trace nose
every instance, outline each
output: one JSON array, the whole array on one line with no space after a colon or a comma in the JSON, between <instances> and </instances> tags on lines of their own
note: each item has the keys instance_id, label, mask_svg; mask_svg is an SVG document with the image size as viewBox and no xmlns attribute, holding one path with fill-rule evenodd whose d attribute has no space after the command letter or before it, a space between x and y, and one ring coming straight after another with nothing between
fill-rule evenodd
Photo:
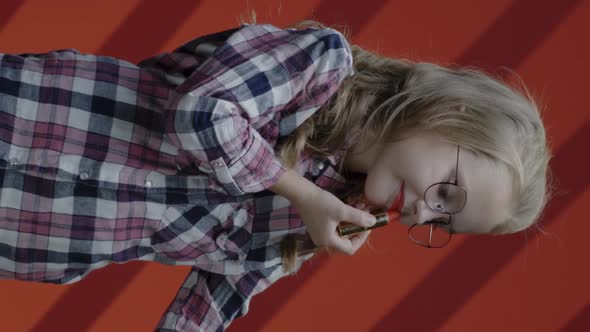
<instances>
[{"instance_id":1,"label":"nose","mask_svg":"<svg viewBox=\"0 0 590 332\"><path fill-rule=\"evenodd\" d=\"M414 223L419 224L423 224L428 221L443 218L448 215L442 213L438 213L434 211L426 204L424 200L417 200L415 203Z\"/></svg>"}]
</instances>

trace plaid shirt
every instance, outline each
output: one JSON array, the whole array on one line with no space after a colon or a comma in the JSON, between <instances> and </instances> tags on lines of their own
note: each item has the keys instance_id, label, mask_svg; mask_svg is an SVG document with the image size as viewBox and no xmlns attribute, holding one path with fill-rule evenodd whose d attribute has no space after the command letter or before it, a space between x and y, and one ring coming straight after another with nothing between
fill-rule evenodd
<instances>
[{"instance_id":1,"label":"plaid shirt","mask_svg":"<svg viewBox=\"0 0 590 332\"><path fill-rule=\"evenodd\" d=\"M92 271L113 262L141 260L193 267L156 329L163 331L223 331L234 318L245 315L252 297L283 276L279 242L288 234L305 234L305 227L288 200L267 190L286 171L274 154L278 140L288 135L333 95L342 80L353 73L350 47L339 32L329 29L282 30L270 25L246 25L195 39L173 51L147 59L138 65L105 56L84 55L71 48L43 54L0 55L0 205L0 277L63 284L77 282ZM339 152L324 160L304 156L298 163L296 170L324 189L342 187L347 181L334 170L340 156ZM298 261L299 266L309 255Z\"/></svg>"}]
</instances>

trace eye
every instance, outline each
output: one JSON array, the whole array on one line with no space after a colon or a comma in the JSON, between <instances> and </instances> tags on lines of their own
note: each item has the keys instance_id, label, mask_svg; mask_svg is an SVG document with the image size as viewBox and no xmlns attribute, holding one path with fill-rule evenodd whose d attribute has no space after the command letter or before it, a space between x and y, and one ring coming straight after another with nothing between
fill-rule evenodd
<instances>
[{"instance_id":1,"label":"eye","mask_svg":"<svg viewBox=\"0 0 590 332\"><path fill-rule=\"evenodd\" d=\"M438 189L438 196L444 200L447 200L449 192L448 187L449 186L444 185L440 185Z\"/></svg>"}]
</instances>

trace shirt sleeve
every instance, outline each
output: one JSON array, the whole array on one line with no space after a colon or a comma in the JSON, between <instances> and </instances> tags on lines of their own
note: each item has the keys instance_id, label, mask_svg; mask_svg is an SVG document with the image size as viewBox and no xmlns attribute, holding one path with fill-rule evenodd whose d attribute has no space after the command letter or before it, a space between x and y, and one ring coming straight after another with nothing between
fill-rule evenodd
<instances>
[{"instance_id":1,"label":"shirt sleeve","mask_svg":"<svg viewBox=\"0 0 590 332\"><path fill-rule=\"evenodd\" d=\"M175 298L161 318L155 331L163 332L181 331L185 332L202 331L224 331L233 320L246 314L252 297L266 289L273 283L285 275L282 271L282 266L277 266L261 270L252 271L244 274L227 276L193 268L179 290Z\"/></svg>"},{"instance_id":2,"label":"shirt sleeve","mask_svg":"<svg viewBox=\"0 0 590 332\"><path fill-rule=\"evenodd\" d=\"M169 53L162 53L143 60L138 63L138 66L145 70L147 70L154 74L170 86L176 87L184 82L206 59L210 57L217 48L225 43L225 41L240 28L235 28L203 36L192 40Z\"/></svg>"},{"instance_id":3,"label":"shirt sleeve","mask_svg":"<svg viewBox=\"0 0 590 332\"><path fill-rule=\"evenodd\" d=\"M165 132L171 143L187 154L189 159L202 171L213 175L228 194L237 195L264 190L273 185L286 170L275 156L274 145L279 137L290 134L334 94L343 79L352 74L352 59L350 47L343 36L335 30L327 29L283 30L270 25L245 25L229 34L228 38L218 47L186 77L187 69L181 69L175 73L183 72L186 79L174 89L166 109L165 122ZM185 54L190 53L191 48L198 53L200 43L184 47Z\"/></svg>"}]
</instances>

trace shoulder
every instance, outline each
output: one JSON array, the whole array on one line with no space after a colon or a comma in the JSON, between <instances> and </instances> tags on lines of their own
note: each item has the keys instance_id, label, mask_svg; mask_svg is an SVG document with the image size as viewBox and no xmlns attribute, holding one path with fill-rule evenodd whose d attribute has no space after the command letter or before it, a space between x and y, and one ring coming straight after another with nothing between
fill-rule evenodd
<instances>
[{"instance_id":1,"label":"shoulder","mask_svg":"<svg viewBox=\"0 0 590 332\"><path fill-rule=\"evenodd\" d=\"M269 47L276 46L277 41L285 43L297 44L302 47L308 47L320 43L326 48L335 49L341 49L350 50L350 45L342 33L332 28L318 28L312 27L301 29L289 28L285 29L277 27L271 24L245 24L234 30L227 40L228 44L238 44L244 42L255 42L257 41L267 43Z\"/></svg>"},{"instance_id":2,"label":"shoulder","mask_svg":"<svg viewBox=\"0 0 590 332\"><path fill-rule=\"evenodd\" d=\"M288 69L291 73L300 73L311 67L316 73L325 73L330 72L338 77L335 81L340 82L345 76L354 75L353 56L351 46L345 37L341 32L331 28L310 27L303 29L288 28L282 29L270 24L249 25L245 24L238 29L228 39L225 45L246 58L256 57L262 54L269 55Z\"/></svg>"},{"instance_id":3,"label":"shoulder","mask_svg":"<svg viewBox=\"0 0 590 332\"><path fill-rule=\"evenodd\" d=\"M324 43L328 46L336 48L348 47L348 43L344 35L339 31L331 28L309 27L301 29L291 28L282 29L270 24L260 24L262 25L243 26L247 29L251 28L258 31L261 33L277 34L287 36L292 40L308 40L310 43L315 41Z\"/></svg>"}]
</instances>

